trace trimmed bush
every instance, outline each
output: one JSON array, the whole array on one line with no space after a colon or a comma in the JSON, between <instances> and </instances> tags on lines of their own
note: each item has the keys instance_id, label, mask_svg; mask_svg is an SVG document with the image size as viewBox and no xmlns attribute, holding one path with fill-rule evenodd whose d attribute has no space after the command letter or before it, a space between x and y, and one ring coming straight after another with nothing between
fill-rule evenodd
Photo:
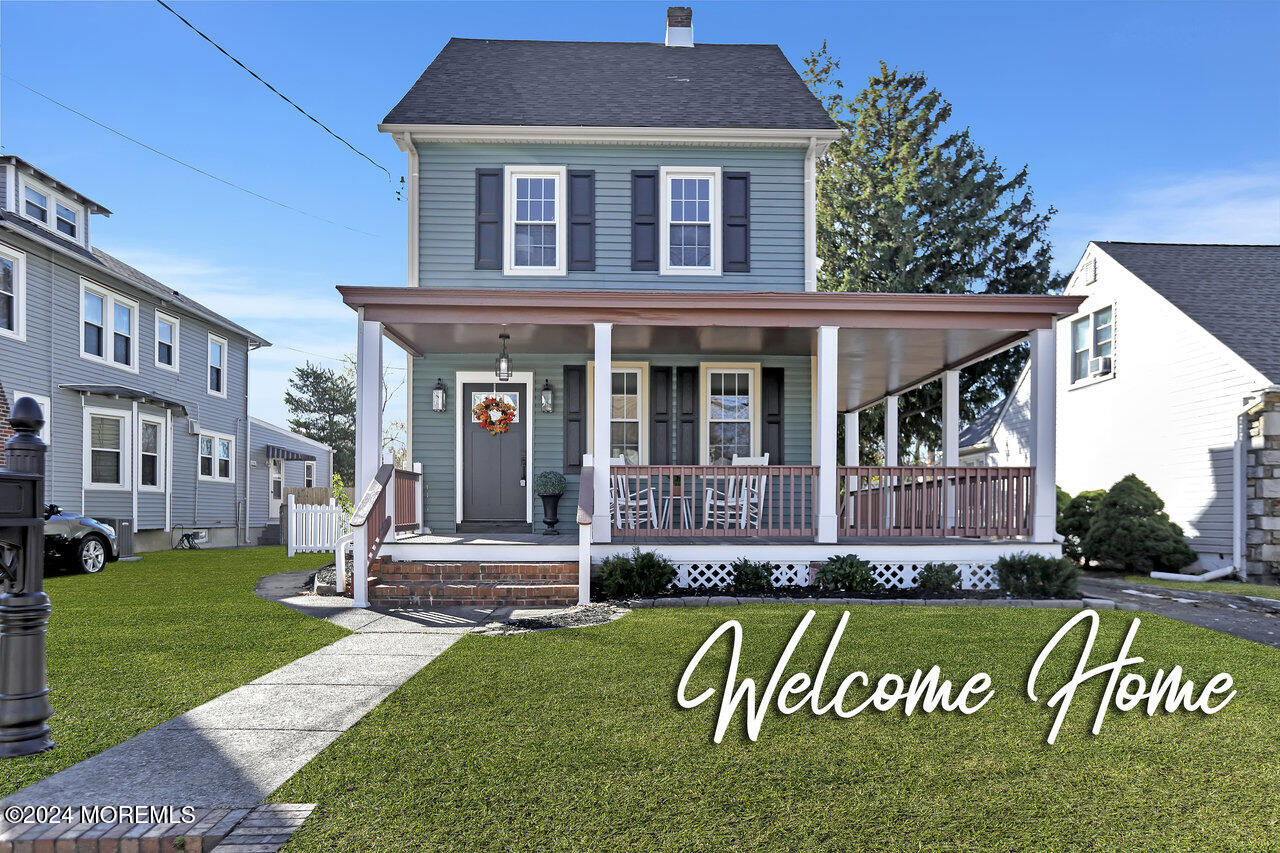
<instances>
[{"instance_id":1,"label":"trimmed bush","mask_svg":"<svg viewBox=\"0 0 1280 853\"><path fill-rule=\"evenodd\" d=\"M852 554L831 556L818 570L816 580L818 586L824 590L837 591L844 591L860 595L867 595L878 590L880 585L874 576L872 564Z\"/></svg>"},{"instance_id":2,"label":"trimmed bush","mask_svg":"<svg viewBox=\"0 0 1280 853\"><path fill-rule=\"evenodd\" d=\"M731 566L733 573L733 586L736 592L753 593L770 592L773 588L772 573L778 567L774 564L766 561L753 561L744 557L733 562Z\"/></svg>"},{"instance_id":3,"label":"trimmed bush","mask_svg":"<svg viewBox=\"0 0 1280 853\"><path fill-rule=\"evenodd\" d=\"M565 477L561 472L553 470L538 472L534 479L533 486L534 493L540 496L550 496L563 495L567 485Z\"/></svg>"},{"instance_id":4,"label":"trimmed bush","mask_svg":"<svg viewBox=\"0 0 1280 853\"><path fill-rule=\"evenodd\" d=\"M643 552L637 547L629 554L612 555L602 560L600 576L601 587L609 598L623 598L635 596L651 596L665 591L676 578L676 568L671 561L654 552Z\"/></svg>"},{"instance_id":5,"label":"trimmed bush","mask_svg":"<svg viewBox=\"0 0 1280 853\"><path fill-rule=\"evenodd\" d=\"M959 589L961 578L959 567L954 563L928 562L919 569L917 577L917 586L922 592L932 594L942 594L954 592Z\"/></svg>"},{"instance_id":6,"label":"trimmed bush","mask_svg":"<svg viewBox=\"0 0 1280 853\"><path fill-rule=\"evenodd\" d=\"M1080 544L1087 533L1102 499L1108 493L1104 490L1086 490L1069 499L1067 506L1060 511L1056 531L1064 537L1063 548L1064 555L1078 562L1084 557Z\"/></svg>"},{"instance_id":7,"label":"trimmed bush","mask_svg":"<svg viewBox=\"0 0 1280 853\"><path fill-rule=\"evenodd\" d=\"M1080 549L1085 559L1106 567L1145 573L1152 571L1178 571L1196 560L1196 556L1186 543L1181 528L1170 520L1164 509L1164 503L1142 480L1131 474L1120 480L1098 501L1087 530L1081 538Z\"/></svg>"},{"instance_id":8,"label":"trimmed bush","mask_svg":"<svg viewBox=\"0 0 1280 853\"><path fill-rule=\"evenodd\" d=\"M1000 558L994 566L999 578L1000 587L1011 595L1017 597L1042 598L1069 598L1077 595L1077 582L1080 571L1079 565L1066 558L1054 558L1035 554L1021 553Z\"/></svg>"}]
</instances>

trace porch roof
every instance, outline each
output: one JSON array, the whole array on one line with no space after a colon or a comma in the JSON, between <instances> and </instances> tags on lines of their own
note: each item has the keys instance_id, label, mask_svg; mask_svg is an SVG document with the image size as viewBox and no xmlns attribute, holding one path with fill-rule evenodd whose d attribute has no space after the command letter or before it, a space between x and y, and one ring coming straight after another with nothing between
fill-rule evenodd
<instances>
[{"instance_id":1,"label":"porch roof","mask_svg":"<svg viewBox=\"0 0 1280 853\"><path fill-rule=\"evenodd\" d=\"M1033 329L1051 328L1057 318L1073 313L1084 297L1047 295L837 293L817 292L523 290L339 286L345 304L363 310L365 319L382 323L386 335L411 353L496 352L498 332L510 333L510 352L591 353L593 322L613 322L613 351L620 353L695 353L708 355L815 354L817 327L841 327L838 377L840 410L850 412L929 381L945 371L971 364L1018 343Z\"/></svg>"}]
</instances>

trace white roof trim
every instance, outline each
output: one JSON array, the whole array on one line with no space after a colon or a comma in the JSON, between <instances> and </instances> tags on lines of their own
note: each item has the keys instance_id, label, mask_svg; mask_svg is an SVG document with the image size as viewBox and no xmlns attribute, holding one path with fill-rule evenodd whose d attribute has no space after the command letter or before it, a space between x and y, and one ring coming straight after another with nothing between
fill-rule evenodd
<instances>
[{"instance_id":1,"label":"white roof trim","mask_svg":"<svg viewBox=\"0 0 1280 853\"><path fill-rule=\"evenodd\" d=\"M426 125L380 124L378 130L395 135L408 134L414 142L517 143L522 142L611 144L762 146L783 146L808 147L815 140L822 150L843 135L840 129L708 128L615 127L596 127L469 125Z\"/></svg>"},{"instance_id":2,"label":"white roof trim","mask_svg":"<svg viewBox=\"0 0 1280 853\"><path fill-rule=\"evenodd\" d=\"M315 447L323 449L331 452L331 448L327 445L288 429L252 416L251 415L250 420L253 425L271 430L278 434L288 436Z\"/></svg>"}]
</instances>

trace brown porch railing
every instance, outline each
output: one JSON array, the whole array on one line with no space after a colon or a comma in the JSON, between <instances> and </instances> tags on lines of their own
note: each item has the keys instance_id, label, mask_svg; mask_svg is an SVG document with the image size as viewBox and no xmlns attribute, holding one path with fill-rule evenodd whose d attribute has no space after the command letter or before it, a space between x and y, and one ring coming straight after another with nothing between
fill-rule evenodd
<instances>
[{"instance_id":1,"label":"brown porch railing","mask_svg":"<svg viewBox=\"0 0 1280 853\"><path fill-rule=\"evenodd\" d=\"M418 526L418 509L416 505L418 498L418 484L422 475L418 472L397 468L394 472L394 496L395 530L399 532L407 530L416 530Z\"/></svg>"},{"instance_id":2,"label":"brown porch railing","mask_svg":"<svg viewBox=\"0 0 1280 853\"><path fill-rule=\"evenodd\" d=\"M838 470L839 506L839 533L844 536L925 537L933 536L986 537L1029 536L1032 528L1034 467L841 466Z\"/></svg>"},{"instance_id":3,"label":"brown porch railing","mask_svg":"<svg viewBox=\"0 0 1280 853\"><path fill-rule=\"evenodd\" d=\"M391 464L382 464L353 511L349 525L352 529L367 526L367 541L366 559L371 562L377 558L382 545L391 532L417 528L417 483L422 474L412 471L397 469Z\"/></svg>"},{"instance_id":4,"label":"brown porch railing","mask_svg":"<svg viewBox=\"0 0 1280 853\"><path fill-rule=\"evenodd\" d=\"M817 466L612 466L610 470L610 495L613 532L616 536L644 538L673 537L720 538L733 537L812 537L815 533L818 472Z\"/></svg>"}]
</instances>

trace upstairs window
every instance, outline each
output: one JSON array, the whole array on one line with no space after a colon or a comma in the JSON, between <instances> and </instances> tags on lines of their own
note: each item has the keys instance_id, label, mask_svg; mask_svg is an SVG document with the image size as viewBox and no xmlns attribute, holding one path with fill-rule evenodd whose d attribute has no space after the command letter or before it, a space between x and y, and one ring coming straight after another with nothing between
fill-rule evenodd
<instances>
[{"instance_id":1,"label":"upstairs window","mask_svg":"<svg viewBox=\"0 0 1280 853\"><path fill-rule=\"evenodd\" d=\"M23 318L25 285L25 255L0 247L0 336L8 336L21 339L24 335L24 322Z\"/></svg>"},{"instance_id":2,"label":"upstairs window","mask_svg":"<svg viewBox=\"0 0 1280 853\"><path fill-rule=\"evenodd\" d=\"M48 207L49 203L47 195L29 187L24 187L24 211L27 216L48 225Z\"/></svg>"},{"instance_id":3,"label":"upstairs window","mask_svg":"<svg viewBox=\"0 0 1280 853\"><path fill-rule=\"evenodd\" d=\"M1087 379L1104 377L1112 374L1113 338L1113 324L1114 308L1110 306L1073 320L1071 324L1071 348L1070 379L1073 384Z\"/></svg>"},{"instance_id":4,"label":"upstairs window","mask_svg":"<svg viewBox=\"0 0 1280 853\"><path fill-rule=\"evenodd\" d=\"M138 304L133 301L82 279L82 356L134 371L138 369L136 347L138 332L137 322Z\"/></svg>"},{"instance_id":5,"label":"upstairs window","mask_svg":"<svg viewBox=\"0 0 1280 853\"><path fill-rule=\"evenodd\" d=\"M58 231L74 239L78 237L78 212L60 203L55 203L56 221L56 227Z\"/></svg>"},{"instance_id":6,"label":"upstairs window","mask_svg":"<svg viewBox=\"0 0 1280 853\"><path fill-rule=\"evenodd\" d=\"M155 316L155 337L156 343L155 360L156 366L175 371L178 371L178 342L179 322L177 318L158 312Z\"/></svg>"},{"instance_id":7,"label":"upstairs window","mask_svg":"<svg viewBox=\"0 0 1280 853\"><path fill-rule=\"evenodd\" d=\"M662 173L662 192L663 239L661 272L669 274L720 274L720 169L680 170L663 168Z\"/></svg>"},{"instance_id":8,"label":"upstairs window","mask_svg":"<svg viewBox=\"0 0 1280 853\"><path fill-rule=\"evenodd\" d=\"M81 242L81 231L80 227L84 214L84 208L80 205L27 176L20 176L21 202L21 213L27 218L57 232L62 236Z\"/></svg>"},{"instance_id":9,"label":"upstairs window","mask_svg":"<svg viewBox=\"0 0 1280 853\"><path fill-rule=\"evenodd\" d=\"M507 208L510 223L509 228L506 273L557 275L564 273L564 206L563 202L564 170L526 167L507 167Z\"/></svg>"},{"instance_id":10,"label":"upstairs window","mask_svg":"<svg viewBox=\"0 0 1280 853\"><path fill-rule=\"evenodd\" d=\"M225 373L226 369L226 341L210 334L208 344L208 393L223 397L227 396Z\"/></svg>"}]
</instances>

